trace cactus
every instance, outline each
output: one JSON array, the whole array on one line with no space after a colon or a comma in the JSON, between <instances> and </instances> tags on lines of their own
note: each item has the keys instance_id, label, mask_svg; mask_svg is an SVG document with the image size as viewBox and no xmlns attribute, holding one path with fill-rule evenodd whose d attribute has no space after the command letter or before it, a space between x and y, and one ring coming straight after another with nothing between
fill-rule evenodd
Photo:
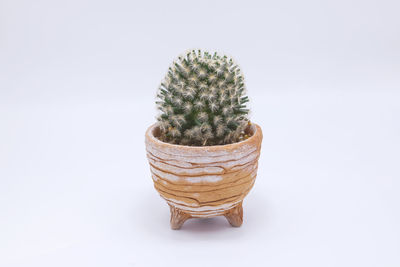
<instances>
[{"instance_id":1,"label":"cactus","mask_svg":"<svg viewBox=\"0 0 400 267\"><path fill-rule=\"evenodd\" d=\"M245 93L244 79L240 69L234 61L226 56L221 56L216 53L212 54L205 52L193 50L178 58L169 69L158 90L156 103L160 113L157 117L159 129L161 133L158 138L162 141L175 144L197 146L223 145L237 142L245 138L244 130L249 123L246 104L249 100Z\"/></svg>"}]
</instances>

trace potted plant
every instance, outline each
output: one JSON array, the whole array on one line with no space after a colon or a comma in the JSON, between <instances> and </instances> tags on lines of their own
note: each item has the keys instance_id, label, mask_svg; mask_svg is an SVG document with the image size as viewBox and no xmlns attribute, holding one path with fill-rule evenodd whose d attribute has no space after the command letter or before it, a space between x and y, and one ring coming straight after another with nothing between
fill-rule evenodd
<instances>
[{"instance_id":1,"label":"potted plant","mask_svg":"<svg viewBox=\"0 0 400 267\"><path fill-rule=\"evenodd\" d=\"M258 125L250 122L246 105L249 100L245 93L244 79L240 69L234 61L226 56L193 50L179 57L171 66L158 91L156 104L159 111L157 122L148 128L145 135L146 151L155 188L170 206L172 229L179 229L188 218L204 218L222 215L226 217L230 224L237 227L242 224L243 218L242 201L253 186L256 177L262 139L262 131Z\"/></svg>"}]
</instances>

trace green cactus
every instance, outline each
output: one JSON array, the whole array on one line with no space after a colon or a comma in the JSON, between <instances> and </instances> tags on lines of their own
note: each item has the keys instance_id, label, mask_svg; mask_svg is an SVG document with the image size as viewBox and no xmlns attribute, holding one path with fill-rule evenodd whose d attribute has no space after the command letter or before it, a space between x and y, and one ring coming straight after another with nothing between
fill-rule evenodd
<instances>
[{"instance_id":1,"label":"green cactus","mask_svg":"<svg viewBox=\"0 0 400 267\"><path fill-rule=\"evenodd\" d=\"M244 79L239 67L232 59L225 56L221 56L216 53L212 54L198 50L197 52L193 50L182 56L170 67L166 76L159 88L156 104L160 112L157 118L161 134L158 138L165 142L182 145L201 146L219 145L237 142L245 138L244 131L249 123L246 104L249 100L245 93Z\"/></svg>"}]
</instances>

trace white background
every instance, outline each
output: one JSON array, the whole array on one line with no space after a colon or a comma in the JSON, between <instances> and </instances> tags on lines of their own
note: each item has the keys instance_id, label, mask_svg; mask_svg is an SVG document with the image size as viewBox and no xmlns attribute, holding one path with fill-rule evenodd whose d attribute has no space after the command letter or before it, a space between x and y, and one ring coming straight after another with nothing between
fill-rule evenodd
<instances>
[{"instance_id":1,"label":"white background","mask_svg":"<svg viewBox=\"0 0 400 267\"><path fill-rule=\"evenodd\" d=\"M323 1L311 0L253 1L92 1L0 0L0 266L210 266L218 264L222 266L400 266L400 2L395 0ZM169 208L153 188L144 148L144 132L155 120L155 92L171 61L182 52L192 48L216 50L233 56L241 66L245 75L252 108L251 119L263 127L264 137L258 177L255 186L244 202L244 225L240 228L231 228L223 217L189 221L178 231L169 230Z\"/></svg>"}]
</instances>

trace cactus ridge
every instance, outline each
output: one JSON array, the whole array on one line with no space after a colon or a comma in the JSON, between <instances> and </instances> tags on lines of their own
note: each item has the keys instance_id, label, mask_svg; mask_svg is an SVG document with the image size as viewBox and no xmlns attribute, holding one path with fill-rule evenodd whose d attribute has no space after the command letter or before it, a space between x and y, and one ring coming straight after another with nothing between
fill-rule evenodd
<instances>
[{"instance_id":1,"label":"cactus ridge","mask_svg":"<svg viewBox=\"0 0 400 267\"><path fill-rule=\"evenodd\" d=\"M242 140L246 126L249 122L248 117L249 109L245 106L249 100L245 92L244 78L238 65L230 58L213 53L192 50L181 56L169 67L168 72L158 89L156 105L159 111L157 119L161 134L158 138L165 142L183 145L204 146L230 144Z\"/></svg>"}]
</instances>

